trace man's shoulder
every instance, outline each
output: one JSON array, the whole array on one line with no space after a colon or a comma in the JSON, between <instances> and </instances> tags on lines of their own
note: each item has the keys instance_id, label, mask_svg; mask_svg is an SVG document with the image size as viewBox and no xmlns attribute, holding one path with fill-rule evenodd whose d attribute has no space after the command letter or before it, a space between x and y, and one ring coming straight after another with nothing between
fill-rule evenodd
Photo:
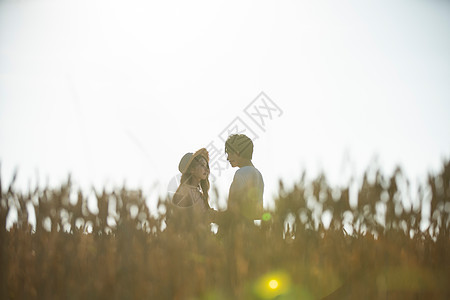
<instances>
[{"instance_id":1,"label":"man's shoulder","mask_svg":"<svg viewBox=\"0 0 450 300\"><path fill-rule=\"evenodd\" d=\"M245 166L236 171L234 178L234 181L243 181L245 182L249 180L252 182L263 182L263 177L259 170L253 166Z\"/></svg>"},{"instance_id":2,"label":"man's shoulder","mask_svg":"<svg viewBox=\"0 0 450 300\"><path fill-rule=\"evenodd\" d=\"M244 176L250 174L257 174L261 175L260 171L256 168L253 166L246 166L242 167L236 171L236 174L242 175Z\"/></svg>"}]
</instances>

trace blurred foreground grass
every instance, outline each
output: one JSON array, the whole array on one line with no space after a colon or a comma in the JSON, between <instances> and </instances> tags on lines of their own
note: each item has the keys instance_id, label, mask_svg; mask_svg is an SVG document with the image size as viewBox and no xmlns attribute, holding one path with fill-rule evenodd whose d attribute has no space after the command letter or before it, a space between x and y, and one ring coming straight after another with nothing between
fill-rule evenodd
<instances>
[{"instance_id":1,"label":"blurred foreground grass","mask_svg":"<svg viewBox=\"0 0 450 300\"><path fill-rule=\"evenodd\" d=\"M171 211L163 198L158 203L159 216L150 215L141 191L128 191L122 188L110 193L97 193L98 213L92 213L87 208L87 197L72 187L70 180L57 190L39 189L26 193L15 191L13 182L7 189L0 184L0 299L322 299L450 299L450 250L449 234L450 212L450 162L445 162L439 175L431 175L413 196L400 187L408 184L400 169L387 178L378 172L367 173L362 184L353 192L351 187L331 188L322 175L309 183L303 178L287 191L280 182L279 196L275 201L275 209L264 213L260 226L240 228L231 236L224 236L198 226L202 222L190 214L171 220L175 226L165 227L166 216ZM17 221L12 228L6 231L6 219L11 209L17 210ZM28 222L33 216L37 221L34 229ZM357 205L350 205L352 194L357 197Z\"/></svg>"}]
</instances>

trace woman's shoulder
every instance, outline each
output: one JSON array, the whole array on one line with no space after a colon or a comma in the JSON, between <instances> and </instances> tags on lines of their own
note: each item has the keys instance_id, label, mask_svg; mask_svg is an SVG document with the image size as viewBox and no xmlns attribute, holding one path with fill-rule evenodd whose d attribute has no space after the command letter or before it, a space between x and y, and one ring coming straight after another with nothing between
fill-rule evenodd
<instances>
[{"instance_id":1,"label":"woman's shoulder","mask_svg":"<svg viewBox=\"0 0 450 300\"><path fill-rule=\"evenodd\" d=\"M197 188L186 184L182 184L177 190L172 200L173 204L183 207L187 207L191 206L196 203L197 197L196 196Z\"/></svg>"},{"instance_id":2,"label":"woman's shoulder","mask_svg":"<svg viewBox=\"0 0 450 300\"><path fill-rule=\"evenodd\" d=\"M181 206L185 207L190 205L192 204L187 202L191 202L187 198L189 194L188 195L188 190L183 186L185 185L181 185L177 190L174 195L172 201L173 204L177 206Z\"/></svg>"},{"instance_id":3,"label":"woman's shoulder","mask_svg":"<svg viewBox=\"0 0 450 300\"><path fill-rule=\"evenodd\" d=\"M184 195L190 195L195 192L198 191L198 188L187 184L181 184L179 188L177 190L175 194Z\"/></svg>"}]
</instances>

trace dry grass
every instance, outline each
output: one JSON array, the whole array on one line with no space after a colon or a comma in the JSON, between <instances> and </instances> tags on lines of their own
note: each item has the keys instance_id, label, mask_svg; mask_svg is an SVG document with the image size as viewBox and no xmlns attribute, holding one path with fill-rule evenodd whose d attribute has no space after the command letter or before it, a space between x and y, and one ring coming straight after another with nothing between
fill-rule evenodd
<instances>
[{"instance_id":1,"label":"dry grass","mask_svg":"<svg viewBox=\"0 0 450 300\"><path fill-rule=\"evenodd\" d=\"M322 176L311 182L299 181L292 189L286 190L280 182L280 194L274 211L267 212L260 227L237 228L232 235L216 234L196 225L202 222L194 216L174 219L166 230L161 229L166 217L165 213L155 217L150 215L141 193L123 190L97 195L99 212L93 215L86 207L86 196L74 190L69 182L57 190L44 189L26 193L15 192L12 185L7 189L0 188L0 299L320 299L326 297L330 299L450 299L450 266L449 235L450 163L446 162L440 173L430 177L415 197L422 202L417 206L406 205L405 196L398 187L404 179L399 170L387 179L378 172L367 175L357 193L358 205L352 208L349 203L351 188L332 189ZM428 230L421 230L422 208L428 198L430 202L431 211ZM7 215L12 206L18 210L18 221L9 231L5 229ZM26 208L30 203L34 206L36 218L35 231L28 223L28 212ZM333 214L328 229L319 219L325 210ZM158 205L164 212L165 203L162 199ZM379 214L380 208L384 208L385 214ZM90 233L85 232L87 227L93 228Z\"/></svg>"}]
</instances>

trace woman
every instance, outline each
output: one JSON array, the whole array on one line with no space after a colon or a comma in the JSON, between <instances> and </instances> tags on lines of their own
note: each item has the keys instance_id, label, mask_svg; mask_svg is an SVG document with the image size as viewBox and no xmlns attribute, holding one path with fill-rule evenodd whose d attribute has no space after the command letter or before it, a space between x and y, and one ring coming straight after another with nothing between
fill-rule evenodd
<instances>
[{"instance_id":1,"label":"woman","mask_svg":"<svg viewBox=\"0 0 450 300\"><path fill-rule=\"evenodd\" d=\"M183 226L196 225L206 225L210 223L210 215L212 210L208 204L210 183L209 182L209 156L208 151L204 148L202 148L194 153L186 153L181 160L179 164L179 170L182 174L179 186L172 199L172 206L173 210L170 222L176 222ZM191 222L195 219L201 222Z\"/></svg>"}]
</instances>

